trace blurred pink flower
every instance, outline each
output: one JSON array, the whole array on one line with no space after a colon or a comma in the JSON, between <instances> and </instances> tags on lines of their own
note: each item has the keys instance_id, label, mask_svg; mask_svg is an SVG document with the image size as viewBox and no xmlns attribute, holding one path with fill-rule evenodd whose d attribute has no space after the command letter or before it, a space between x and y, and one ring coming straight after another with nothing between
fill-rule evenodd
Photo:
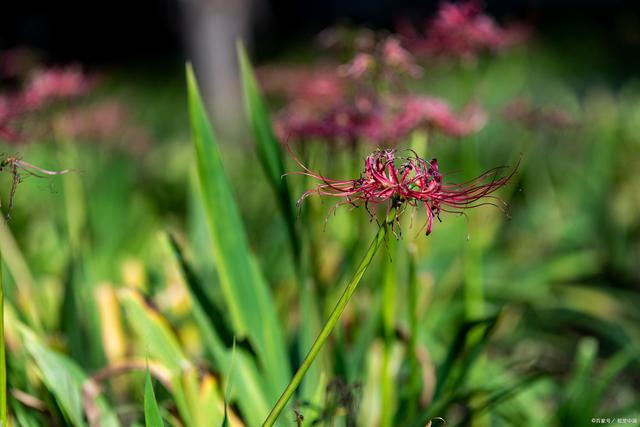
<instances>
[{"instance_id":1,"label":"blurred pink flower","mask_svg":"<svg viewBox=\"0 0 640 427\"><path fill-rule=\"evenodd\" d=\"M376 61L372 54L366 53L358 53L350 62L339 67L339 75L350 78L354 80L359 80L372 73L376 65Z\"/></svg>"},{"instance_id":2,"label":"blurred pink flower","mask_svg":"<svg viewBox=\"0 0 640 427\"><path fill-rule=\"evenodd\" d=\"M576 125L576 121L574 117L566 111L560 109L555 107L542 107L534 106L528 99L522 98L518 98L507 104L503 110L503 115L507 120L518 122L529 128L534 129L542 127L547 127L557 129L569 128Z\"/></svg>"},{"instance_id":3,"label":"blurred pink flower","mask_svg":"<svg viewBox=\"0 0 640 427\"><path fill-rule=\"evenodd\" d=\"M391 35L379 40L371 51L358 53L351 61L331 71L323 68L317 70L296 68L261 68L259 75L266 92L286 92L291 101L274 117L274 126L277 136L282 140L289 138L299 139L320 138L333 142L354 144L363 141L374 143L396 144L417 129L439 132L454 137L461 137L480 130L485 125L486 115L478 106L470 105L459 114L454 112L444 100L426 96L405 95L404 78L407 74L416 79L422 72L410 52L403 48L399 40Z\"/></svg>"},{"instance_id":4,"label":"blurred pink flower","mask_svg":"<svg viewBox=\"0 0 640 427\"><path fill-rule=\"evenodd\" d=\"M14 129L24 126L25 119L33 113L37 113L58 102L79 97L88 93L93 88L96 78L87 76L76 66L65 68L53 68L36 71L25 87L9 95L0 96L0 138L15 142L22 138L20 132Z\"/></svg>"},{"instance_id":5,"label":"blurred pink flower","mask_svg":"<svg viewBox=\"0 0 640 427\"><path fill-rule=\"evenodd\" d=\"M17 133L11 129L12 122L21 112L21 110L17 104L15 97L0 95L0 139L4 139L8 141L16 141L18 137Z\"/></svg>"},{"instance_id":6,"label":"blurred pink flower","mask_svg":"<svg viewBox=\"0 0 640 427\"><path fill-rule=\"evenodd\" d=\"M346 83L337 73L335 64L320 64L315 67L276 64L260 66L256 71L257 78L263 91L270 95L283 95L289 99L312 103L320 102L325 103L331 103L336 102L344 96Z\"/></svg>"},{"instance_id":7,"label":"blurred pink flower","mask_svg":"<svg viewBox=\"0 0 640 427\"><path fill-rule=\"evenodd\" d=\"M528 28L520 24L501 27L489 16L484 14L478 2L472 0L467 2L455 3L442 2L435 17L427 23L423 34L418 33L408 21L400 21L398 30L404 42L410 51L416 55L429 58L448 57L456 57L465 60L473 60L482 52L499 52L523 42L528 36L530 32Z\"/></svg>"},{"instance_id":8,"label":"blurred pink flower","mask_svg":"<svg viewBox=\"0 0 640 427\"><path fill-rule=\"evenodd\" d=\"M461 137L479 131L486 122L486 113L478 106L470 104L459 114L454 113L446 102L435 97L405 96L395 96L383 101L360 96L359 101L342 103L330 108L320 115L297 108L283 110L275 119L276 134L282 139L293 138L323 138L336 141L356 142L363 139L373 143L387 143L394 144L419 129L438 132L453 137Z\"/></svg>"},{"instance_id":9,"label":"blurred pink flower","mask_svg":"<svg viewBox=\"0 0 640 427\"><path fill-rule=\"evenodd\" d=\"M416 64L413 55L403 48L400 42L400 40L395 37L388 37L384 42L382 46L382 57L385 64L391 68L406 74L414 78L418 78L422 76L422 68Z\"/></svg>"},{"instance_id":10,"label":"blurred pink flower","mask_svg":"<svg viewBox=\"0 0 640 427\"><path fill-rule=\"evenodd\" d=\"M35 73L22 93L21 100L25 109L34 109L41 108L47 104L52 102L84 95L93 87L94 79L89 78L79 67L74 66L65 68L52 68L40 70Z\"/></svg>"},{"instance_id":11,"label":"blurred pink flower","mask_svg":"<svg viewBox=\"0 0 640 427\"><path fill-rule=\"evenodd\" d=\"M487 114L482 108L475 104L468 104L459 115L454 113L448 104L443 100L435 97L427 96L407 96L402 101L402 108L401 113L396 118L394 126L401 129L406 129L407 134L416 128L426 127L425 128L438 131L446 135L456 137L462 137L476 132L482 129L486 123L487 119Z\"/></svg>"},{"instance_id":12,"label":"blurred pink flower","mask_svg":"<svg viewBox=\"0 0 640 427\"><path fill-rule=\"evenodd\" d=\"M302 203L306 198L314 194L336 197L344 199L335 206L350 205L358 207L363 205L373 217L377 206L385 203L388 213L395 208L394 224L398 223L398 217L406 206L416 207L423 206L427 215L427 220L424 227L428 236L432 231L434 218L440 219L440 212L460 213L465 209L486 205L492 205L503 208L495 202L505 203L491 194L508 183L518 168L515 168L508 176L499 176L499 169L493 169L476 178L461 184L444 184L443 176L439 171L437 160L426 161L414 153L406 157L398 157L395 150L377 150L365 159L364 172L360 178L347 180L336 180L327 178L307 168L291 153L302 171L290 173L309 176L323 183L303 193L298 202ZM480 202L485 198L491 200Z\"/></svg>"},{"instance_id":13,"label":"blurred pink flower","mask_svg":"<svg viewBox=\"0 0 640 427\"><path fill-rule=\"evenodd\" d=\"M151 145L151 137L147 129L134 121L132 112L123 104L113 99L100 102L93 105L70 109L63 112L54 119L54 127L59 135L79 142L96 141L104 142L116 147L122 148L135 154L143 152Z\"/></svg>"}]
</instances>

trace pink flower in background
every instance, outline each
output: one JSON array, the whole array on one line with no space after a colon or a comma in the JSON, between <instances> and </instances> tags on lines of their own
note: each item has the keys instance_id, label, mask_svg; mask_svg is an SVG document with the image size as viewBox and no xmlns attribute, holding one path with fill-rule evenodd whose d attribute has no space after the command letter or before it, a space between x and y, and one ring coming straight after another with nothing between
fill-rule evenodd
<instances>
[{"instance_id":1,"label":"pink flower in background","mask_svg":"<svg viewBox=\"0 0 640 427\"><path fill-rule=\"evenodd\" d=\"M0 96L0 138L14 142L21 140L22 136L20 130L25 123L26 118L49 107L57 102L76 98L88 94L95 84L95 78L87 76L78 66L63 68L50 68L36 71L23 89L14 92L8 95Z\"/></svg>"},{"instance_id":2,"label":"pink flower in background","mask_svg":"<svg viewBox=\"0 0 640 427\"><path fill-rule=\"evenodd\" d=\"M126 105L113 99L109 99L92 105L73 108L64 111L54 119L54 127L60 136L80 142L107 142L113 147L123 149L135 154L143 152L151 145L152 138L148 130L133 119L134 115Z\"/></svg>"},{"instance_id":3,"label":"pink flower in background","mask_svg":"<svg viewBox=\"0 0 640 427\"><path fill-rule=\"evenodd\" d=\"M446 135L454 137L463 137L481 130L487 122L487 113L476 104L468 104L460 114L454 113L448 103L441 99L429 96L407 96L402 99L402 112L396 116L394 127L408 133L418 128L424 128L438 131Z\"/></svg>"},{"instance_id":4,"label":"pink flower in background","mask_svg":"<svg viewBox=\"0 0 640 427\"><path fill-rule=\"evenodd\" d=\"M466 60L473 60L482 52L499 52L523 42L528 36L530 32L528 28L519 24L501 27L489 16L483 13L479 4L475 0L459 3L442 3L435 17L427 23L423 35L416 31L408 21L401 21L398 30L409 50L416 55L429 58L446 57L456 57Z\"/></svg>"},{"instance_id":5,"label":"pink flower in background","mask_svg":"<svg viewBox=\"0 0 640 427\"><path fill-rule=\"evenodd\" d=\"M418 78L422 76L423 69L416 64L413 55L401 46L400 40L395 37L388 37L384 42L382 46L382 54L383 62L388 66L393 69L406 74L414 78Z\"/></svg>"},{"instance_id":6,"label":"pink flower in background","mask_svg":"<svg viewBox=\"0 0 640 427\"><path fill-rule=\"evenodd\" d=\"M17 100L13 97L0 95L0 138L9 141L16 141L18 137L17 133L11 129L12 121L21 113L21 109L17 104Z\"/></svg>"},{"instance_id":7,"label":"pink flower in background","mask_svg":"<svg viewBox=\"0 0 640 427\"><path fill-rule=\"evenodd\" d=\"M25 109L33 109L40 108L52 102L84 95L93 87L94 81L81 71L80 67L68 67L66 68L52 68L37 71L30 80L21 97L21 101Z\"/></svg>"},{"instance_id":8,"label":"pink flower in background","mask_svg":"<svg viewBox=\"0 0 640 427\"><path fill-rule=\"evenodd\" d=\"M288 108L276 117L275 124L276 133L283 140L289 138L299 139L324 138L334 141L356 142L361 139L374 143L387 143L394 144L419 129L438 132L453 137L462 137L478 131L486 124L486 113L478 106L470 104L459 114L454 113L447 103L439 98L414 96L395 96L383 101L362 97L356 102L339 104L319 115L314 112L308 112L298 108Z\"/></svg>"},{"instance_id":9,"label":"pink flower in background","mask_svg":"<svg viewBox=\"0 0 640 427\"><path fill-rule=\"evenodd\" d=\"M290 102L274 117L274 128L279 139L324 139L332 142L354 144L365 141L377 144L395 144L418 129L437 132L454 137L461 137L479 131L486 122L486 113L476 105L470 105L460 112L454 112L445 101L434 97L411 95L406 95L405 77L419 78L422 74L422 68L417 65L411 52L404 48L399 38L392 36L381 36L373 34L375 42L368 51L357 53L352 60L331 70L324 66L319 68L274 66L260 68L258 75L266 93L285 94Z\"/></svg>"},{"instance_id":10,"label":"pink flower in background","mask_svg":"<svg viewBox=\"0 0 640 427\"><path fill-rule=\"evenodd\" d=\"M383 137L383 112L381 108L362 98L359 102L338 104L319 114L315 111L306 111L302 109L297 109L295 104L280 113L275 122L275 130L280 139L285 141L288 137L297 138L323 138L333 141L345 141L354 143L360 139L378 140Z\"/></svg>"},{"instance_id":11,"label":"pink flower in background","mask_svg":"<svg viewBox=\"0 0 640 427\"><path fill-rule=\"evenodd\" d=\"M322 63L315 67L287 65L266 65L259 67L256 71L257 78L263 91L270 95L282 95L290 99L311 103L335 103L344 96L346 83L337 73L335 64L326 64Z\"/></svg>"},{"instance_id":12,"label":"pink flower in background","mask_svg":"<svg viewBox=\"0 0 640 427\"><path fill-rule=\"evenodd\" d=\"M394 223L397 223L398 216L405 206L424 207L427 217L426 226L426 236L432 232L434 218L439 218L440 212L460 213L465 209L486 205L498 206L495 201L504 203L491 194L509 182L516 169L506 176L499 176L498 169L491 170L474 179L461 184L449 184L444 182L436 160L426 161L414 153L407 157L398 157L395 150L379 150L369 155L365 160L364 172L360 178L348 180L336 180L327 178L307 168L292 154L296 162L304 170L292 174L306 175L323 183L303 193L298 202L302 203L306 198L314 194L336 197L344 199L335 206L350 205L357 207L364 205L372 217L377 206L384 204L387 208L387 214L395 207ZM480 201L486 198L490 201Z\"/></svg>"},{"instance_id":13,"label":"pink flower in background","mask_svg":"<svg viewBox=\"0 0 640 427\"><path fill-rule=\"evenodd\" d=\"M518 98L506 105L503 111L503 115L507 120L518 122L529 128L534 129L542 127L547 127L555 129L562 129L572 127L576 125L576 119L566 111L555 107L542 107L534 106L531 101L525 98Z\"/></svg>"},{"instance_id":14,"label":"pink flower in background","mask_svg":"<svg viewBox=\"0 0 640 427\"><path fill-rule=\"evenodd\" d=\"M376 65L376 61L373 55L366 53L358 53L350 62L339 67L339 75L350 78L354 80L359 80L372 73Z\"/></svg>"}]
</instances>

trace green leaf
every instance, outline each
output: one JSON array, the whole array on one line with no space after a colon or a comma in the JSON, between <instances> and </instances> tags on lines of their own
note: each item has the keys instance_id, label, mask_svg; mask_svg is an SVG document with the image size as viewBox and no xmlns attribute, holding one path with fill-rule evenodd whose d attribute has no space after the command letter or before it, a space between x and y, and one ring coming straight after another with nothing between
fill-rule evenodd
<instances>
[{"instance_id":1,"label":"green leaf","mask_svg":"<svg viewBox=\"0 0 640 427\"><path fill-rule=\"evenodd\" d=\"M297 263L299 261L300 251L299 239L296 230L296 213L287 182L282 178L285 173L281 147L274 134L267 108L259 88L249 59L243 44L238 40L237 51L244 93L245 109L255 137L258 156L269 182L275 193L287 224L291 247Z\"/></svg>"},{"instance_id":2,"label":"green leaf","mask_svg":"<svg viewBox=\"0 0 640 427\"><path fill-rule=\"evenodd\" d=\"M22 325L19 329L26 349L42 373L42 381L54 397L66 419L72 426L86 426L83 411L83 387L88 378L76 363L64 355L52 350L41 343L32 331ZM102 397L97 397L97 406L100 411L100 425L107 427L120 426L116 416Z\"/></svg>"},{"instance_id":3,"label":"green leaf","mask_svg":"<svg viewBox=\"0 0 640 427\"><path fill-rule=\"evenodd\" d=\"M284 388L290 375L290 367L281 326L277 314L276 307L269 289L248 246L246 235L223 164L221 156L191 68L187 66L187 82L189 110L202 199L207 213L214 253L214 258L227 309L232 320L235 332L239 338L248 337L259 358L259 365L263 367L270 389L271 398L275 401L278 392Z\"/></svg>"},{"instance_id":4,"label":"green leaf","mask_svg":"<svg viewBox=\"0 0 640 427\"><path fill-rule=\"evenodd\" d=\"M126 312L127 317L140 339L149 355L164 365L174 374L179 374L184 366L189 365L188 359L182 351L179 344L165 319L158 313L148 306L142 297L138 292L128 289L121 289L118 294L119 298Z\"/></svg>"},{"instance_id":5,"label":"green leaf","mask_svg":"<svg viewBox=\"0 0 640 427\"><path fill-rule=\"evenodd\" d=\"M156 400L149 370L147 371L146 376L144 392L144 405L145 423L146 427L164 427L158 404Z\"/></svg>"},{"instance_id":6,"label":"green leaf","mask_svg":"<svg viewBox=\"0 0 640 427\"><path fill-rule=\"evenodd\" d=\"M454 340L449 347L449 351L445 360L439 369L437 375L438 381L434 395L434 402L443 395L446 390L455 390L460 387L466 378L469 371L488 342L489 338L497 323L498 315L472 321L465 322L458 331ZM474 340L469 340L469 335L478 332ZM467 346L468 341L474 341ZM454 370L455 366L459 369Z\"/></svg>"},{"instance_id":7,"label":"green leaf","mask_svg":"<svg viewBox=\"0 0 640 427\"><path fill-rule=\"evenodd\" d=\"M227 378L238 397L238 405L243 414L245 420L249 426L260 426L264 416L270 409L269 400L263 378L256 366L255 360L250 357L249 353L238 347L233 346L233 338L231 349L225 347L220 335L220 330L204 308L208 303L202 299L206 296L201 292L202 286L191 267L185 258L177 242L169 235L168 242L192 297L192 312L206 349L215 364L219 366L221 371L228 372L230 377L232 371L237 373L233 375L233 380ZM229 396L225 396L225 400L229 400Z\"/></svg>"},{"instance_id":8,"label":"green leaf","mask_svg":"<svg viewBox=\"0 0 640 427\"><path fill-rule=\"evenodd\" d=\"M594 368L597 360L598 352L598 343L596 339L592 337L587 337L580 340L577 347L572 377L566 387L565 392L566 393L565 400L559 407L558 416L563 425L574 425L587 424L587 422L579 422L584 413L593 413L597 408L595 405L593 392L594 374Z\"/></svg>"},{"instance_id":9,"label":"green leaf","mask_svg":"<svg viewBox=\"0 0 640 427\"><path fill-rule=\"evenodd\" d=\"M146 352L145 356L149 356L163 364L172 374L173 397L179 412L186 426L192 427L196 426L193 420L193 415L181 380L184 373L193 368L180 346L180 345L165 319L157 312L147 305L142 297L138 292L128 289L122 289L119 293L119 298L127 314L128 319L145 348Z\"/></svg>"}]
</instances>

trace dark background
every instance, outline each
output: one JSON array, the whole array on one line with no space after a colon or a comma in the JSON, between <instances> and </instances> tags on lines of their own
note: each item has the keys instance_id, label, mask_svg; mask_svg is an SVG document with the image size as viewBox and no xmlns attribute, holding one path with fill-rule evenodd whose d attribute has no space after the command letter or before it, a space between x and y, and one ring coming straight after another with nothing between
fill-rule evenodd
<instances>
[{"instance_id":1,"label":"dark background","mask_svg":"<svg viewBox=\"0 0 640 427\"><path fill-rule=\"evenodd\" d=\"M174 0L116 0L109 2L23 0L19 2L5 2L0 15L0 48L6 49L18 45L25 45L42 51L51 62L79 61L89 65L124 64L147 60L152 58L182 62L186 57L183 27L182 2ZM258 2L251 6L254 16L254 44L260 56L268 56L292 40L311 36L324 28L337 22L368 25L380 28L393 28L394 18L408 16L417 21L432 14L439 2L412 0L397 1L387 0L318 0L312 1L272 0L267 2ZM626 1L598 0L529 0L523 1L494 0L483 2L489 13L499 19L517 19L533 24L539 36L559 39L577 37L584 38L585 42L606 44L610 49L629 52L628 47L640 48L640 2L631 0ZM612 64L631 72L629 61L634 55L613 55L623 60L623 64Z\"/></svg>"}]
</instances>

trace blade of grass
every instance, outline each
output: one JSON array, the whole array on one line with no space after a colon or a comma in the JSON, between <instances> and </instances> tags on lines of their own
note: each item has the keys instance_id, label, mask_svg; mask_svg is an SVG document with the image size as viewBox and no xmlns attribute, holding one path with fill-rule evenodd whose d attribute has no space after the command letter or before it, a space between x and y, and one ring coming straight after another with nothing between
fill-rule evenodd
<instances>
[{"instance_id":1,"label":"blade of grass","mask_svg":"<svg viewBox=\"0 0 640 427\"><path fill-rule=\"evenodd\" d=\"M50 349L41 343L33 332L23 325L19 325L18 329L27 351L42 373L42 379L45 385L54 397L63 414L70 424L76 427L86 427L83 411L83 398L82 393L83 387L88 377L74 361L62 354ZM116 415L108 406L103 398L99 397L96 403L100 413L100 424L104 427L115 427L120 425Z\"/></svg>"},{"instance_id":2,"label":"blade of grass","mask_svg":"<svg viewBox=\"0 0 640 427\"><path fill-rule=\"evenodd\" d=\"M377 250L384 240L390 225L386 221L380 228L364 257L360 263L351 281L347 284L343 293L319 334L299 368L265 420L262 426L270 426L274 425L279 415L284 409L310 367L332 331L337 323L341 315L371 262Z\"/></svg>"},{"instance_id":3,"label":"blade of grass","mask_svg":"<svg viewBox=\"0 0 640 427\"><path fill-rule=\"evenodd\" d=\"M186 72L187 76L188 100L192 131L202 198L206 209L214 251L216 266L227 308L233 323L235 332L240 338L247 336L255 349L269 385L274 394L285 385L290 372L290 366L281 326L277 314L275 303L268 287L247 244L247 238L223 164L214 134L201 99L192 68L187 64Z\"/></svg>"},{"instance_id":4,"label":"blade of grass","mask_svg":"<svg viewBox=\"0 0 640 427\"><path fill-rule=\"evenodd\" d=\"M174 373L179 373L186 366L190 364L165 319L158 313L148 306L141 295L137 292L129 289L121 289L118 295L122 305L124 308L128 319L133 328L142 341L150 355Z\"/></svg>"},{"instance_id":5,"label":"blade of grass","mask_svg":"<svg viewBox=\"0 0 640 427\"><path fill-rule=\"evenodd\" d=\"M227 382L225 386L224 397L224 414L223 418L222 427L229 427L228 412L228 408L230 399L232 383L232 375L234 367L235 356L236 348L235 339L233 342L231 353L231 360L228 373L227 374Z\"/></svg>"},{"instance_id":6,"label":"blade of grass","mask_svg":"<svg viewBox=\"0 0 640 427\"><path fill-rule=\"evenodd\" d=\"M415 247L408 249L407 309L408 313L409 335L407 345L406 356L406 361L408 365L408 372L407 385L401 391L401 403L397 412L403 414L402 418L408 422L415 417L419 408L421 398L420 395L422 384L422 375L417 351L418 345L418 288L417 257Z\"/></svg>"},{"instance_id":7,"label":"blade of grass","mask_svg":"<svg viewBox=\"0 0 640 427\"><path fill-rule=\"evenodd\" d=\"M462 420L458 425L463 426L472 425L471 421L473 417L493 408L502 403L512 398L528 386L545 377L544 373L534 372L525 375L509 384L489 393L483 391L479 394L483 399L478 406L472 407Z\"/></svg>"},{"instance_id":8,"label":"blade of grass","mask_svg":"<svg viewBox=\"0 0 640 427\"><path fill-rule=\"evenodd\" d=\"M3 215L0 215L0 250L3 255L3 260L7 265L9 271L13 277L16 285L18 304L26 316L29 326L37 331L41 331L42 327L40 319L34 305L32 296L35 282L29 268Z\"/></svg>"},{"instance_id":9,"label":"blade of grass","mask_svg":"<svg viewBox=\"0 0 640 427\"><path fill-rule=\"evenodd\" d=\"M238 41L237 45L238 59L244 92L245 109L254 134L258 156L263 169L275 194L286 224L291 248L298 276L298 285L300 289L300 309L302 313L302 321L299 345L301 355L313 343L313 339L320 330L320 319L318 303L314 283L308 280L308 266L302 262L302 255L303 251L300 237L296 227L296 213L288 182L282 177L285 173L281 147L274 134L265 100L261 93L248 55L242 42ZM322 397L317 393L325 388L321 385L320 365L316 364L308 373L301 389L301 398L306 401L316 401Z\"/></svg>"},{"instance_id":10,"label":"blade of grass","mask_svg":"<svg viewBox=\"0 0 640 427\"><path fill-rule=\"evenodd\" d=\"M397 260L395 260L397 254L396 247L397 247L395 239L389 239L387 246L387 255L383 265L382 281L383 291L383 300L382 315L384 335L384 346L382 362L381 385L381 398L382 402L381 421L381 426L388 427L392 426L396 399L395 387L391 370L391 353L395 339L395 305L396 303L395 294L397 290Z\"/></svg>"},{"instance_id":11,"label":"blade of grass","mask_svg":"<svg viewBox=\"0 0 640 427\"><path fill-rule=\"evenodd\" d=\"M444 362L438 370L437 377L438 381L434 395L434 401L445 394L446 389L455 389L464 381L466 374L488 341L488 338L492 332L497 322L498 316L492 316L485 319L478 320L464 323L458 331L454 340L450 346L448 353ZM475 334L479 337L474 345L467 347L465 345L470 334ZM455 365L461 365L458 372L454 372ZM484 325L484 330L478 329Z\"/></svg>"},{"instance_id":12,"label":"blade of grass","mask_svg":"<svg viewBox=\"0 0 640 427\"><path fill-rule=\"evenodd\" d=\"M69 173L62 176L64 206L66 221L66 229L69 240L70 255L69 260L69 276L65 282L65 301L62 314L64 332L68 339L71 356L76 360L87 370L96 369L103 366L106 361L105 351L100 334L93 333L101 328L96 301L94 297L95 287L95 282L89 278L87 264L91 258L87 255L89 248L83 244L83 238L87 233L87 206L85 194L84 182L78 173ZM76 146L69 140L56 134L57 141L60 147L59 156L61 164L78 166L82 163Z\"/></svg>"},{"instance_id":13,"label":"blade of grass","mask_svg":"<svg viewBox=\"0 0 640 427\"><path fill-rule=\"evenodd\" d=\"M241 41L237 41L237 51L244 93L245 108L255 137L257 150L261 164L266 174L270 184L275 193L286 222L292 251L296 265L300 260L300 245L296 230L296 215L287 181L282 178L285 172L281 148L274 134L266 105L259 88L249 59L245 48Z\"/></svg>"},{"instance_id":14,"label":"blade of grass","mask_svg":"<svg viewBox=\"0 0 640 427\"><path fill-rule=\"evenodd\" d=\"M582 420L585 413L593 413L597 409L594 405L593 382L593 371L597 360L598 350L599 346L597 340L591 337L587 337L580 340L577 347L573 374L565 390L565 400L560 406L558 413L559 419L563 425L585 425L588 423Z\"/></svg>"},{"instance_id":15,"label":"blade of grass","mask_svg":"<svg viewBox=\"0 0 640 427\"><path fill-rule=\"evenodd\" d=\"M11 399L11 405L12 413L15 418L17 425L21 427L39 427L43 425L42 420L36 417L33 412L32 412L15 399Z\"/></svg>"},{"instance_id":16,"label":"blade of grass","mask_svg":"<svg viewBox=\"0 0 640 427\"><path fill-rule=\"evenodd\" d=\"M190 370L183 375L182 382L187 402L193 415L195 426L217 426L221 425L224 415L224 398L221 394L216 380L211 373L202 373L198 370Z\"/></svg>"},{"instance_id":17,"label":"blade of grass","mask_svg":"<svg viewBox=\"0 0 640 427\"><path fill-rule=\"evenodd\" d=\"M4 285L2 259L2 253L0 250L0 341L0 417L0 426L7 426L7 371L5 355L5 344L4 321Z\"/></svg>"},{"instance_id":18,"label":"blade of grass","mask_svg":"<svg viewBox=\"0 0 640 427\"><path fill-rule=\"evenodd\" d=\"M165 319L147 305L141 295L135 291L128 289L121 289L119 293L119 299L125 310L128 319L137 335L144 345L149 357L153 358L164 365L172 374L173 397L179 412L186 426L193 427L197 426L193 420L193 415L188 402L182 382L182 375L194 368L190 363Z\"/></svg>"},{"instance_id":19,"label":"blade of grass","mask_svg":"<svg viewBox=\"0 0 640 427\"><path fill-rule=\"evenodd\" d=\"M144 403L145 425L147 427L164 427L158 404L155 395L149 371L147 369L144 390Z\"/></svg>"},{"instance_id":20,"label":"blade of grass","mask_svg":"<svg viewBox=\"0 0 640 427\"><path fill-rule=\"evenodd\" d=\"M192 313L202 337L205 348L213 363L219 366L222 371L230 372L232 362L236 365L234 371L238 372L234 379L235 389L239 395L238 404L248 425L253 426L258 426L262 420L264 415L269 411L268 394L263 383L263 378L258 371L254 359L245 351L239 347L235 347L235 360L233 354L233 346L231 352L223 343L215 325L204 309L201 301L193 291L202 287L189 264L186 260L176 241L169 236L168 241L175 260L191 293L192 299Z\"/></svg>"}]
</instances>

